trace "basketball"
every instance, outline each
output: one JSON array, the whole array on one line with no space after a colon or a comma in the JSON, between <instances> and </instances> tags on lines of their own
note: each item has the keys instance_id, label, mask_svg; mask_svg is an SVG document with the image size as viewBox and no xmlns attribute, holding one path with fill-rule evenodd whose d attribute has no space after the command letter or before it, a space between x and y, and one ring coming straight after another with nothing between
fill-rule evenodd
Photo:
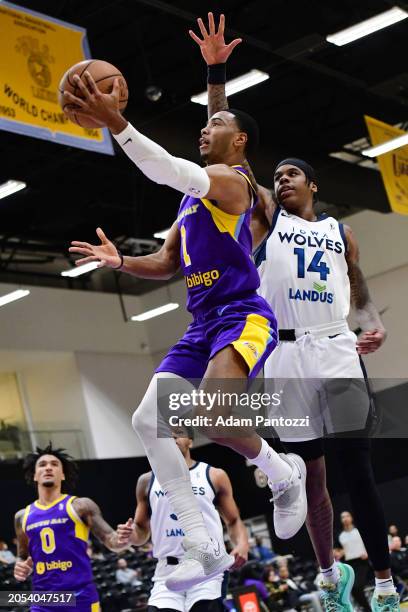
<instances>
[{"instance_id":1,"label":"basketball","mask_svg":"<svg viewBox=\"0 0 408 612\"><path fill-rule=\"evenodd\" d=\"M76 73L86 84L83 76L86 70L90 73L102 93L111 93L114 81L118 77L120 85L120 99L119 108L122 112L126 107L128 99L128 89L127 84L121 72L114 65L102 60L84 60L74 65L67 70L60 81L59 88L59 103L63 111L69 108L71 109L76 106L71 104L65 99L64 91L67 91L76 96L81 98L83 97L80 90L76 85L73 78ZM100 128L101 126L90 117L85 117L74 114L73 121L82 127L91 128Z\"/></svg>"}]
</instances>

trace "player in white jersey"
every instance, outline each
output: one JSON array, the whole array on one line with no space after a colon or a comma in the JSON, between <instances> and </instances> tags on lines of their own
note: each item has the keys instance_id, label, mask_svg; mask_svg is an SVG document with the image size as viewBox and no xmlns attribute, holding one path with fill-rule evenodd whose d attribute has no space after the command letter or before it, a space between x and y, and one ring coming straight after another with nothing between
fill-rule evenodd
<instances>
[{"instance_id":1,"label":"player in white jersey","mask_svg":"<svg viewBox=\"0 0 408 612\"><path fill-rule=\"evenodd\" d=\"M359 266L359 252L356 240L350 228L344 227L332 218L318 218L313 210L318 187L313 168L303 160L287 159L278 164L274 174L275 200L267 189L259 188L259 202L253 214L252 230L257 262L260 266L261 294L268 300L276 315L280 329L280 343L266 363L265 374L273 378L313 379L314 383L301 386L293 385L297 414L308 415L312 407L315 412L311 427L302 441L294 442L294 430L279 432L290 441L284 443L285 449L303 457L307 466L308 514L306 524L324 577L323 604L327 611L352 611L349 595L353 580L352 568L344 564L335 564L333 557L333 510L327 490L323 438L323 427L333 431L363 429L368 413L367 395L351 394L352 402L362 400L355 422L349 416L341 423L335 421L349 406L343 401L336 411L320 411L316 400L322 396L319 379L340 380L351 379L358 391L363 372L359 356L377 350L385 339L386 333L377 311L370 298L366 282ZM374 612L399 610L399 601L392 581L384 515L372 470L369 439L365 438L340 438L330 440L335 449L346 479L355 517L375 572L376 586L371 605ZM226 45L224 39L224 16L220 20L220 26L216 32L213 16L209 14L209 31L199 22L203 40L190 32L208 66L208 97L209 115L229 108L225 93L225 63L240 39ZM363 331L357 342L346 321L350 304L354 306L357 323ZM343 384L337 382L331 398Z\"/></svg>"},{"instance_id":2,"label":"player in white jersey","mask_svg":"<svg viewBox=\"0 0 408 612\"><path fill-rule=\"evenodd\" d=\"M148 603L148 612L166 611L195 612L223 612L222 600L224 575L219 575L214 578L183 591L176 592L168 589L165 584L166 579L171 573L184 555L182 543L184 533L154 473L150 472L139 476L136 488L137 504L134 521L134 531L130 542L137 546L145 543L151 534L153 546L153 555L158 561L153 579L153 586ZM225 471L193 459L190 454L193 440L184 433L176 438L176 442L189 468L192 488L210 535L218 542L223 543L223 528L220 515L223 519L234 547L231 553L235 556L234 569L242 566L247 559L249 547L247 531L240 517L239 511L234 499L230 480Z\"/></svg>"},{"instance_id":3,"label":"player in white jersey","mask_svg":"<svg viewBox=\"0 0 408 612\"><path fill-rule=\"evenodd\" d=\"M344 473L354 512L376 576L376 588L370 605L373 611L400 609L391 575L384 514L374 478L370 455L370 440L363 435L369 413L369 397L358 389L365 372L360 356L377 350L385 339L386 333L377 311L370 298L366 282L359 266L359 254L357 242L350 228L329 217L316 217L313 206L317 191L317 180L313 168L303 160L290 158L278 163L274 175L274 198L265 190L252 224L256 258L261 279L260 291L276 310L280 329L280 343L265 367L265 378L297 378L293 388L297 403L289 408L304 416L315 410L311 428L296 439L294 429L278 431L286 451L298 453L306 461L307 473L308 516L306 523L323 575L322 600L326 610L352 610L349 596L353 578L350 566L335 563L333 557L333 510L326 486L325 447L332 446ZM341 379L339 398L333 409L323 405L328 385L335 383L336 379ZM358 340L347 324L350 304L354 307L356 321L363 331ZM323 440L324 431L340 434L328 440ZM352 432L352 437L341 437L343 431ZM341 386L348 383L348 391L341 393ZM352 403L353 414L348 411Z\"/></svg>"}]
</instances>

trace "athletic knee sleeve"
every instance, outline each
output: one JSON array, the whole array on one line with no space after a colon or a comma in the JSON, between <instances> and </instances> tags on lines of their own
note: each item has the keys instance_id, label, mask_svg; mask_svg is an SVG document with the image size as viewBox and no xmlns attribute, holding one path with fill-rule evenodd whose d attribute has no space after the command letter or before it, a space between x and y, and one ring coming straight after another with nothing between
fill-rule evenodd
<instances>
[{"instance_id":1,"label":"athletic knee sleeve","mask_svg":"<svg viewBox=\"0 0 408 612\"><path fill-rule=\"evenodd\" d=\"M156 407L153 409L152 405L149 405L149 402L145 401L146 395L140 404L133 414L132 419L132 426L135 432L141 435L146 434L150 431L150 434L155 433L157 428L156 415L157 414Z\"/></svg>"}]
</instances>

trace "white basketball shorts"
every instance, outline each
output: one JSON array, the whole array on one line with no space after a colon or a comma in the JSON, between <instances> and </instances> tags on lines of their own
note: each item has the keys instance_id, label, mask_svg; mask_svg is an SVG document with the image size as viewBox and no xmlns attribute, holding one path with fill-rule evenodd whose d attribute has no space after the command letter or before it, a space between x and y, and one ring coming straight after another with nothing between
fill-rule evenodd
<instances>
[{"instance_id":1,"label":"white basketball shorts","mask_svg":"<svg viewBox=\"0 0 408 612\"><path fill-rule=\"evenodd\" d=\"M274 418L273 426L282 441L295 442L311 440L323 437L325 433L332 434L364 430L371 405L361 361L356 349L356 335L350 330L332 337L323 337L317 338L311 334L305 334L292 342L288 341L280 342L265 364L265 390L269 393L280 393L280 404L268 409L268 417Z\"/></svg>"}]
</instances>

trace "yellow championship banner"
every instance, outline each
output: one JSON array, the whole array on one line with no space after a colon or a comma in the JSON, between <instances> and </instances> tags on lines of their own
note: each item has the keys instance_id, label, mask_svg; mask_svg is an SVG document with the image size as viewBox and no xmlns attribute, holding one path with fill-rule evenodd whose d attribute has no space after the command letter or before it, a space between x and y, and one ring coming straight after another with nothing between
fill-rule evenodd
<instances>
[{"instance_id":1,"label":"yellow championship banner","mask_svg":"<svg viewBox=\"0 0 408 612\"><path fill-rule=\"evenodd\" d=\"M392 211L402 214L408 215L408 145L378 156L377 159L388 198ZM372 145L375 146L398 137L407 133L406 132L368 116L364 116L370 136Z\"/></svg>"},{"instance_id":2,"label":"yellow championship banner","mask_svg":"<svg viewBox=\"0 0 408 612\"><path fill-rule=\"evenodd\" d=\"M109 154L113 154L112 142L107 129L89 129L78 126L68 120L64 115L58 103L58 85L63 75L69 67L82 60L91 58L85 29L0 0L0 129L10 131L67 145Z\"/></svg>"}]
</instances>

